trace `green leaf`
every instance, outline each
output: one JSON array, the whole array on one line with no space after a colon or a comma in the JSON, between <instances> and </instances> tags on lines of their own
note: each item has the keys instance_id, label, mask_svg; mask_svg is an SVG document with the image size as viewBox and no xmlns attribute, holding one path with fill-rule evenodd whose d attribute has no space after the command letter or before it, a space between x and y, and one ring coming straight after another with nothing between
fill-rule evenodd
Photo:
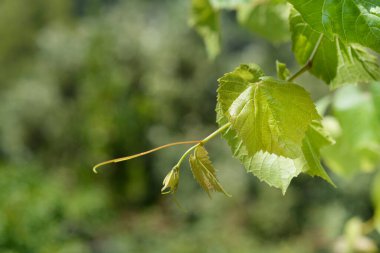
<instances>
[{"instance_id":1,"label":"green leaf","mask_svg":"<svg viewBox=\"0 0 380 253\"><path fill-rule=\"evenodd\" d=\"M260 151L253 155L249 155L247 150L242 140L237 135L236 131L231 127L229 127L222 136L228 143L235 158L239 159L244 166L247 172L249 172L256 176L259 180L267 183L269 185L280 189L284 195L292 179L300 173L302 168L296 167L294 160L266 152ZM220 126L226 124L227 120L223 113L219 103L216 110L217 112L217 121Z\"/></svg>"},{"instance_id":2,"label":"green leaf","mask_svg":"<svg viewBox=\"0 0 380 253\"><path fill-rule=\"evenodd\" d=\"M223 136L226 140L231 148L233 155L242 162L247 171L252 173L261 180L274 187L280 188L284 194L292 179L298 175L302 171L314 176L315 175L319 176L332 183L330 179L315 157L319 157L319 148L331 144L331 139L327 137L319 122L320 121L310 120L305 131L304 137L299 145L298 152L293 159L288 158L261 150L253 153L248 151L247 145L244 139L232 125L224 132ZM229 110L232 105L245 91L249 87L255 84L255 82L267 82L271 83L273 79L260 77L264 74L257 65L242 65L232 72L224 75L219 81L220 85L218 91L218 102L216 108L218 125L223 126L230 121ZM287 90L281 90L283 96L287 96L289 91L293 94L293 88ZM297 122L294 121L288 124L290 128L297 128ZM305 146L305 138L308 138L311 145ZM285 85L288 83L276 81L276 85ZM296 108L286 108L290 111ZM309 114L314 114L314 110ZM261 129L257 129L262 134ZM319 119L318 114L315 118ZM306 107L302 104L302 108Z\"/></svg>"},{"instance_id":3,"label":"green leaf","mask_svg":"<svg viewBox=\"0 0 380 253\"><path fill-rule=\"evenodd\" d=\"M218 100L225 115L232 124L232 126L244 143L250 155L254 154L260 150L290 158L296 158L300 152L303 139L310 123L314 119L320 118L308 93L301 87L289 82L283 82L267 77L259 77L262 73L256 66L242 65L241 66L219 79L220 87L218 90Z\"/></svg>"},{"instance_id":4,"label":"green leaf","mask_svg":"<svg viewBox=\"0 0 380 253\"><path fill-rule=\"evenodd\" d=\"M366 83L380 79L380 67L378 66L376 57L370 54L361 46L347 43L343 41L336 36L331 40L324 36L314 58L310 72L319 78L323 79L326 83L330 84L333 89L344 85L360 83ZM304 21L299 13L293 10L290 16L290 22L293 46L292 47L297 60L301 64L305 64L308 60L321 34L314 30Z\"/></svg>"},{"instance_id":5,"label":"green leaf","mask_svg":"<svg viewBox=\"0 0 380 253\"><path fill-rule=\"evenodd\" d=\"M240 160L248 172L252 173L262 181L266 182L269 185L281 189L284 195L292 179L297 176L302 172L308 173L309 175L321 177L333 185L334 185L323 168L320 167L320 162L318 165L316 160L309 164L309 159L304 158L309 154L302 154L296 159L291 159L260 151L254 155L249 155L247 150L242 140L237 135L236 131L230 126L223 135L230 147L234 157ZM220 105L218 104L216 109L217 113L217 121L219 125L224 125L228 121L223 115ZM318 143L323 143L322 147L326 143L322 141ZM310 145L314 145L313 141ZM313 166L319 166L316 168Z\"/></svg>"},{"instance_id":6,"label":"green leaf","mask_svg":"<svg viewBox=\"0 0 380 253\"><path fill-rule=\"evenodd\" d=\"M243 26L247 28L251 31L258 34L268 40L275 43L287 42L290 38L289 33L289 26L288 19L290 10L290 6L284 1L275 1L271 0L263 1L255 1L251 1L250 4L245 5L241 6L237 9L237 15L239 23Z\"/></svg>"},{"instance_id":7,"label":"green leaf","mask_svg":"<svg viewBox=\"0 0 380 253\"><path fill-rule=\"evenodd\" d=\"M332 41L337 34L343 41L350 43L357 43L370 48L380 53L380 21L379 0L328 0L315 0L311 1L299 0L288 0L301 14L306 23L311 26L312 29L323 34Z\"/></svg>"},{"instance_id":8,"label":"green leaf","mask_svg":"<svg viewBox=\"0 0 380 253\"><path fill-rule=\"evenodd\" d=\"M279 62L277 59L276 61L276 67L277 77L281 80L287 80L290 75L290 72L285 63Z\"/></svg>"},{"instance_id":9,"label":"green leaf","mask_svg":"<svg viewBox=\"0 0 380 253\"><path fill-rule=\"evenodd\" d=\"M325 170L322 166L320 162L320 152L319 150L323 147L331 145L336 142L327 134L322 125L319 121L313 121L310 126L303 141L302 150L303 154L300 159L299 157L297 166L301 167L302 171L312 176L318 176L322 178L328 182L332 185L335 186L331 179Z\"/></svg>"},{"instance_id":10,"label":"green leaf","mask_svg":"<svg viewBox=\"0 0 380 253\"><path fill-rule=\"evenodd\" d=\"M342 130L341 135L336 138L336 145L328 147L322 150L322 155L328 166L337 173L348 176L352 175L361 170L370 171L374 169L376 165L380 163L380 121L377 115L376 109L373 97L370 91L361 91L358 87L352 86L348 86L338 90L334 98L332 106L333 114L338 121Z\"/></svg>"},{"instance_id":11,"label":"green leaf","mask_svg":"<svg viewBox=\"0 0 380 253\"><path fill-rule=\"evenodd\" d=\"M196 180L200 185L208 194L211 198L210 191L216 191L224 193L226 196L230 196L223 188L219 182L216 177L216 172L209 158L207 150L203 146L199 146L195 148L193 155L190 155L189 160L191 168L193 175Z\"/></svg>"},{"instance_id":12,"label":"green leaf","mask_svg":"<svg viewBox=\"0 0 380 253\"><path fill-rule=\"evenodd\" d=\"M174 194L176 191L178 187L179 181L179 167L176 166L167 174L163 181L163 188L161 189L161 193L164 194Z\"/></svg>"},{"instance_id":13,"label":"green leaf","mask_svg":"<svg viewBox=\"0 0 380 253\"><path fill-rule=\"evenodd\" d=\"M262 181L264 181L271 186L281 189L284 195L292 179L297 176L301 173L301 168L295 165L295 161L291 159L280 156L274 154L270 154L267 152L259 151L253 156L245 160L244 165L248 169L247 171L252 173Z\"/></svg>"},{"instance_id":14,"label":"green leaf","mask_svg":"<svg viewBox=\"0 0 380 253\"><path fill-rule=\"evenodd\" d=\"M202 37L206 46L207 52L211 59L215 58L220 52L220 32L219 15L219 11L215 10L210 3L209 0L192 0L192 8L190 18L190 25L194 27L196 30Z\"/></svg>"}]
</instances>

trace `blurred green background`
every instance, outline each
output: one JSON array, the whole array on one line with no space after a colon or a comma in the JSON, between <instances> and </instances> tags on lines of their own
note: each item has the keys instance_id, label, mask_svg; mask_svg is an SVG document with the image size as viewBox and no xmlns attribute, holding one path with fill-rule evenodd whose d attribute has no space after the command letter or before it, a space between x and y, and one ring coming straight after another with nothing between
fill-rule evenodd
<instances>
[{"instance_id":1,"label":"blurred green background","mask_svg":"<svg viewBox=\"0 0 380 253\"><path fill-rule=\"evenodd\" d=\"M165 150L134 160L101 168L99 174L94 174L91 169L94 164L109 159L136 153L174 141L201 139L216 129L215 112L217 78L241 63L256 62L269 74L275 74L275 59L287 62L293 70L298 68L292 56L289 44L273 45L238 26L234 20L234 13L226 12L222 16L223 32L223 53L214 61L208 60L202 41L188 25L189 1L89 0L36 0L30 3L20 0L1 0L0 8L0 252L49 252L70 253L167 252L196 253L255 252L272 253L342 252L339 247L345 224L353 216L367 221L373 214L369 191L371 175L361 174L350 180L331 175L339 187L335 189L320 179L303 176L295 179L285 196L245 172L244 168L232 157L228 147L219 137L207 145L221 181L233 198L226 198L220 194L214 194L212 200L198 187L187 167L182 168L180 185L176 199L182 207L178 207L172 197L160 195L160 191L163 178L187 148L182 146ZM301 78L315 101L328 92L326 86L313 77L307 75ZM379 234L373 233L371 238L380 243Z\"/></svg>"}]
</instances>

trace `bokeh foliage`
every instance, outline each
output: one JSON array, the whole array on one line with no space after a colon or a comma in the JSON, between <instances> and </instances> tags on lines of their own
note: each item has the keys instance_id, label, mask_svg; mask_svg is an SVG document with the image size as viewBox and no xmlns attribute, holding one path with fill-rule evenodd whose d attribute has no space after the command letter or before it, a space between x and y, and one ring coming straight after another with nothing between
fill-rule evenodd
<instances>
[{"instance_id":1,"label":"bokeh foliage","mask_svg":"<svg viewBox=\"0 0 380 253\"><path fill-rule=\"evenodd\" d=\"M187 25L187 18L190 8L185 1L69 1L65 0L35 1L26 7L22 0L5 0L0 2L0 187L0 252L269 252L331 252L348 219L356 215L366 221L374 212L369 193L371 174L356 174L355 180L334 177L338 190L321 181L301 177L296 179L286 196L246 175L241 166L231 158L228 148L220 139L209 143L211 159L232 199L215 196L212 201L196 186L188 168L184 168L177 197L183 209L177 207L173 199L160 195L161 182L184 148L168 150L123 164L105 167L97 176L90 170L94 163L110 158L138 152L175 140L199 139L215 128L216 79L241 62L257 61L268 73L275 73L274 59L278 58L296 68L287 43L274 46L238 27L230 12L220 14L226 36L222 39L223 53L213 62L209 61L199 37ZM306 75L307 87L315 100L325 94L322 84ZM378 235L373 234L371 239L379 241Z\"/></svg>"}]
</instances>

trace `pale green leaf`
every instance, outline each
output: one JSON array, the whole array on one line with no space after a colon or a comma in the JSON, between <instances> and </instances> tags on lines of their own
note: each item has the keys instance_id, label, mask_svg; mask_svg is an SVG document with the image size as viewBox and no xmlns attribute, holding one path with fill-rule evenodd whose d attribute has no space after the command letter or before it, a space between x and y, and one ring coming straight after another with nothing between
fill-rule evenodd
<instances>
[{"instance_id":1,"label":"pale green leaf","mask_svg":"<svg viewBox=\"0 0 380 253\"><path fill-rule=\"evenodd\" d=\"M361 170L367 171L371 171L376 165L380 163L380 121L377 115L376 109L373 97L370 91L361 91L358 87L352 86L348 86L338 90L334 97L332 109L334 115L338 121L342 130L341 135L336 138L336 145L325 148L322 152L323 157L329 167L336 172L342 175L352 175Z\"/></svg>"},{"instance_id":2,"label":"pale green leaf","mask_svg":"<svg viewBox=\"0 0 380 253\"><path fill-rule=\"evenodd\" d=\"M271 78L258 77L263 73L257 70L257 66L251 67L247 65L243 65L219 79L220 87L218 90L218 101L221 105L223 113L228 119L245 145L250 155L254 154L260 150L290 158L296 158L301 151L302 141L309 126L312 120L320 118L309 95L303 88L292 83L279 81ZM241 77L246 75L247 78Z\"/></svg>"},{"instance_id":3,"label":"pale green leaf","mask_svg":"<svg viewBox=\"0 0 380 253\"><path fill-rule=\"evenodd\" d=\"M216 172L209 158L207 150L203 146L199 146L195 148L193 155L190 155L189 160L191 168L193 175L196 180L200 185L208 194L211 198L210 191L216 191L224 193L226 196L230 196L223 188L219 182L216 177Z\"/></svg>"},{"instance_id":4,"label":"pale green leaf","mask_svg":"<svg viewBox=\"0 0 380 253\"><path fill-rule=\"evenodd\" d=\"M289 33L289 26L288 19L290 8L286 1L272 1L274 0L261 1L255 0L257 1L251 1L250 4L245 5L241 6L237 9L237 14L238 20L242 26L246 27L251 31L258 34L268 40L275 43L287 42L290 38Z\"/></svg>"},{"instance_id":5,"label":"pale green leaf","mask_svg":"<svg viewBox=\"0 0 380 253\"><path fill-rule=\"evenodd\" d=\"M280 156L274 154L270 154L267 152L259 151L254 155L244 161L244 166L249 169L247 171L252 173L262 181L264 181L271 186L281 189L284 195L292 179L297 176L301 173L301 168L295 165L295 161L291 159Z\"/></svg>"},{"instance_id":6,"label":"pale green leaf","mask_svg":"<svg viewBox=\"0 0 380 253\"><path fill-rule=\"evenodd\" d=\"M300 144L296 158L292 159L260 150L254 153L248 152L247 146L245 141L231 125L224 133L223 136L226 140L231 148L233 155L242 162L248 172L252 173L262 181L264 181L270 185L281 189L284 193L293 178L303 171L312 175L317 175L330 182L331 181L320 164L317 164L317 158L309 159L309 154L304 147L304 139ZM272 79L264 78L263 80L259 80L263 72L255 65L243 65L219 79L220 85L218 92L218 103L216 108L218 125L222 126L230 121L229 110L234 101L240 97L239 92L244 93L246 87L252 86L252 82L272 81ZM310 144L314 156L319 156L319 147L330 144L331 140L326 135L318 122L310 121L308 127L312 122L313 128L317 133L310 134ZM291 90L282 90L282 95L286 96ZM297 128L292 121L289 127ZM280 82L275 85L283 85L287 82Z\"/></svg>"},{"instance_id":7,"label":"pale green leaf","mask_svg":"<svg viewBox=\"0 0 380 253\"><path fill-rule=\"evenodd\" d=\"M344 41L351 43L357 43L370 48L380 53L380 6L379 0L314 0L310 1L300 0L288 0L301 14L306 23L310 25L312 29L324 34L327 38L333 40L336 34Z\"/></svg>"},{"instance_id":8,"label":"pale green leaf","mask_svg":"<svg viewBox=\"0 0 380 253\"><path fill-rule=\"evenodd\" d=\"M376 57L367 52L364 48L358 45L350 44L345 42L337 36L334 36L333 40L323 37L317 52L314 57L312 66L311 73L327 82L333 89L344 85L360 83L367 83L380 79L380 67L378 66ZM317 43L320 34L314 30L304 21L299 13L293 10L290 16L290 24L292 35L293 48L297 61L301 64L305 64L308 60Z\"/></svg>"},{"instance_id":9,"label":"pale green leaf","mask_svg":"<svg viewBox=\"0 0 380 253\"><path fill-rule=\"evenodd\" d=\"M279 62L281 61L276 60L276 67L277 77L281 80L287 80L290 75L290 72L285 63Z\"/></svg>"},{"instance_id":10,"label":"pale green leaf","mask_svg":"<svg viewBox=\"0 0 380 253\"><path fill-rule=\"evenodd\" d=\"M204 41L209 57L213 59L219 54L220 50L220 32L219 15L219 11L215 10L210 3L209 0L192 0L192 6L190 18L190 25L194 27L197 32L201 35Z\"/></svg>"},{"instance_id":11,"label":"pale green leaf","mask_svg":"<svg viewBox=\"0 0 380 253\"><path fill-rule=\"evenodd\" d=\"M303 155L297 160L297 166L301 167L303 172L308 174L312 176L318 176L322 178L334 186L334 184L325 170L322 166L320 160L320 152L319 150L323 147L331 145L336 142L328 135L319 121L313 121L310 126L303 141L302 151Z\"/></svg>"},{"instance_id":12,"label":"pale green leaf","mask_svg":"<svg viewBox=\"0 0 380 253\"><path fill-rule=\"evenodd\" d=\"M302 169L301 167L296 167L295 161L291 159L260 151L253 155L249 155L247 150L242 140L237 135L236 131L231 126L224 132L223 136L228 143L235 158L239 159L244 166L247 172L254 174L260 181L264 181L269 185L281 189L284 195L292 179L300 173ZM217 120L219 125L224 125L227 121L218 103L216 110L217 112Z\"/></svg>"}]
</instances>

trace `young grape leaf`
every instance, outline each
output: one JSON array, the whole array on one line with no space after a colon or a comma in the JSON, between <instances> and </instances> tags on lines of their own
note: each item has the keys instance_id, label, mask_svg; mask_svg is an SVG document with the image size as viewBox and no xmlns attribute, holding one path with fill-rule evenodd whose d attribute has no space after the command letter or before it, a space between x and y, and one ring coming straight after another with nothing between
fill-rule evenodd
<instances>
[{"instance_id":1,"label":"young grape leaf","mask_svg":"<svg viewBox=\"0 0 380 253\"><path fill-rule=\"evenodd\" d=\"M378 0L328 0L315 0L311 1L299 0L288 0L301 14L304 20L312 29L324 34L329 40L334 40L336 34L345 42L352 43L357 43L370 48L380 53L380 5Z\"/></svg>"},{"instance_id":2,"label":"young grape leaf","mask_svg":"<svg viewBox=\"0 0 380 253\"><path fill-rule=\"evenodd\" d=\"M277 77L281 80L288 80L286 79L290 76L290 72L285 63L279 62L281 61L276 60L276 67Z\"/></svg>"},{"instance_id":3,"label":"young grape leaf","mask_svg":"<svg viewBox=\"0 0 380 253\"><path fill-rule=\"evenodd\" d=\"M313 119L320 119L310 96L303 88L292 83L279 81L268 77L259 77L262 73L256 66L243 65L219 79L220 87L218 90L218 101L221 105L223 112L244 143L250 155L254 154L260 150L290 158L296 158L299 154L301 150L302 142L309 125Z\"/></svg>"},{"instance_id":4,"label":"young grape leaf","mask_svg":"<svg viewBox=\"0 0 380 253\"><path fill-rule=\"evenodd\" d=\"M270 185L281 189L284 194L293 178L303 171L311 175L318 175L331 183L331 181L321 166L317 157L319 157L319 147L330 144L331 140L326 136L318 120L320 116L317 116L317 122L310 120L307 126L307 131L305 137L309 138L310 145L305 148L305 139L301 140L297 155L292 159L260 150L254 153L248 152L247 144L238 132L232 125L224 132L223 136L228 143L234 156L242 162L247 171L252 173L262 181L264 181ZM224 75L219 81L220 85L218 91L218 102L216 107L217 117L217 122L221 127L230 121L229 110L234 101L240 97L239 92L244 93L246 89L254 84L250 82L274 81L272 79L262 78L263 72L255 65L241 65L232 72ZM288 92L294 90L291 89L287 90L282 90L282 95L287 96ZM297 128L292 121L288 127ZM282 85L287 84L286 82L280 82L275 85ZM312 132L308 134L311 130L308 128L312 128L316 133Z\"/></svg>"},{"instance_id":5,"label":"young grape leaf","mask_svg":"<svg viewBox=\"0 0 380 253\"><path fill-rule=\"evenodd\" d=\"M195 148L193 155L190 155L189 160L191 168L193 175L196 180L200 185L208 194L211 198L210 191L216 191L224 193L226 196L230 196L223 188L219 182L216 177L216 172L209 158L207 150L203 146L199 146Z\"/></svg>"},{"instance_id":6,"label":"young grape leaf","mask_svg":"<svg viewBox=\"0 0 380 253\"><path fill-rule=\"evenodd\" d=\"M163 188L161 189L161 193L164 194L174 194L176 191L178 187L179 181L179 167L176 166L167 174L163 181Z\"/></svg>"},{"instance_id":7,"label":"young grape leaf","mask_svg":"<svg viewBox=\"0 0 380 253\"><path fill-rule=\"evenodd\" d=\"M192 0L192 8L190 18L190 25L193 26L196 30L202 37L206 46L207 53L211 59L215 58L220 52L220 31L219 16L219 12L212 7L209 0Z\"/></svg>"},{"instance_id":8,"label":"young grape leaf","mask_svg":"<svg viewBox=\"0 0 380 253\"><path fill-rule=\"evenodd\" d=\"M288 20L290 8L286 1L277 1L271 0L261 1L255 0L257 1L250 1L250 3L245 5L240 5L237 9L237 17L240 24L248 29L253 32L258 34L268 40L274 43L279 43L286 42L290 39L289 32L289 25Z\"/></svg>"},{"instance_id":9,"label":"young grape leaf","mask_svg":"<svg viewBox=\"0 0 380 253\"><path fill-rule=\"evenodd\" d=\"M314 57L312 67L310 72L327 83L331 85L331 88L336 88L344 85L360 83L366 83L380 79L380 68L377 63L377 59L369 53L361 46L347 43L343 41L338 36L334 36L333 40L323 37L317 52ZM321 34L314 30L305 22L297 11L293 10L290 16L290 25L292 34L293 50L297 60L301 64L305 64L308 60Z\"/></svg>"},{"instance_id":10,"label":"young grape leaf","mask_svg":"<svg viewBox=\"0 0 380 253\"><path fill-rule=\"evenodd\" d=\"M300 173L302 168L296 167L294 160L266 152L260 151L253 155L249 155L247 150L242 140L238 136L235 130L231 126L224 132L223 137L227 142L230 147L234 157L241 161L247 172L249 172L256 176L260 181L264 181L269 185L280 189L284 195L292 179ZM220 104L217 104L217 123L221 126L228 122L221 109Z\"/></svg>"}]
</instances>

